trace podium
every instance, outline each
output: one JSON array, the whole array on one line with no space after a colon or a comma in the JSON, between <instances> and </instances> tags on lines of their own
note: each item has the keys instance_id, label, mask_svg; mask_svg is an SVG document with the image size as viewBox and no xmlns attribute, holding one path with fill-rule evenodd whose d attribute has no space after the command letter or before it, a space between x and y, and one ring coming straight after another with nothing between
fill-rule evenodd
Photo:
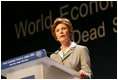
<instances>
[{"instance_id":1,"label":"podium","mask_svg":"<svg viewBox=\"0 0 118 80\"><path fill-rule=\"evenodd\" d=\"M45 49L42 49L40 50L26 54L18 57L7 60L2 62L1 65L1 70L2 68L1 72L2 76L6 77L8 79L74 79L78 77L76 76L79 76L77 72L76 71L64 66L61 64L53 60L48 57L47 56Z\"/></svg>"}]
</instances>

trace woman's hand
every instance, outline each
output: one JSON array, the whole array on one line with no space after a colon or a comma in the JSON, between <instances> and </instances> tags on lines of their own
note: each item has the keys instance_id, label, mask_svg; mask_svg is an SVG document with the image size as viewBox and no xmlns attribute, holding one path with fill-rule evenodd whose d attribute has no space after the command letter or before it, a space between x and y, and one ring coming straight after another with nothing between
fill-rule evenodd
<instances>
[{"instance_id":1,"label":"woman's hand","mask_svg":"<svg viewBox=\"0 0 118 80\"><path fill-rule=\"evenodd\" d=\"M82 70L81 70L77 73L79 73L79 77L80 79L84 79L88 77L88 73L86 71Z\"/></svg>"}]
</instances>

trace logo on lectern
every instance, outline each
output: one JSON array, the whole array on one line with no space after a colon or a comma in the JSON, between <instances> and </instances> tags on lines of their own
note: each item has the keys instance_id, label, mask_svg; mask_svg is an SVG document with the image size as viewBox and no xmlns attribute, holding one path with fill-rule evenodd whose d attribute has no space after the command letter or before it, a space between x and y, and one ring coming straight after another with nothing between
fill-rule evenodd
<instances>
[{"instance_id":1,"label":"logo on lectern","mask_svg":"<svg viewBox=\"0 0 118 80\"><path fill-rule=\"evenodd\" d=\"M36 52L36 56L41 57L42 53L43 52L40 51Z\"/></svg>"}]
</instances>

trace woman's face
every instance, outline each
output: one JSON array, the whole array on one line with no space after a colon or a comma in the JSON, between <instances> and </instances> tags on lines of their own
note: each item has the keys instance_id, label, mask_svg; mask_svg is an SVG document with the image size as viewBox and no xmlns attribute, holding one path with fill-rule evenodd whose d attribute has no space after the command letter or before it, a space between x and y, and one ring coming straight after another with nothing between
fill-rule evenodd
<instances>
[{"instance_id":1,"label":"woman's face","mask_svg":"<svg viewBox=\"0 0 118 80\"><path fill-rule=\"evenodd\" d=\"M70 34L68 28L67 29L68 26L62 23L61 23L57 25L55 29L55 33L58 41L61 43L68 41L70 41Z\"/></svg>"}]
</instances>

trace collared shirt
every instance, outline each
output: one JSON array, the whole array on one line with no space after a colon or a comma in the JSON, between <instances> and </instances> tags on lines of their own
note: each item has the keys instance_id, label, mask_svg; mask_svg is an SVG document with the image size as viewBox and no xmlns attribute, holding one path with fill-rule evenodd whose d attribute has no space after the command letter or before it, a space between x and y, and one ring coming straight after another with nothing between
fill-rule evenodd
<instances>
[{"instance_id":1,"label":"collared shirt","mask_svg":"<svg viewBox=\"0 0 118 80\"><path fill-rule=\"evenodd\" d=\"M71 42L71 44L64 54L63 55L62 49L60 50L58 54L60 55L62 59L63 59L65 55L71 48L76 46L77 44L75 42Z\"/></svg>"}]
</instances>

